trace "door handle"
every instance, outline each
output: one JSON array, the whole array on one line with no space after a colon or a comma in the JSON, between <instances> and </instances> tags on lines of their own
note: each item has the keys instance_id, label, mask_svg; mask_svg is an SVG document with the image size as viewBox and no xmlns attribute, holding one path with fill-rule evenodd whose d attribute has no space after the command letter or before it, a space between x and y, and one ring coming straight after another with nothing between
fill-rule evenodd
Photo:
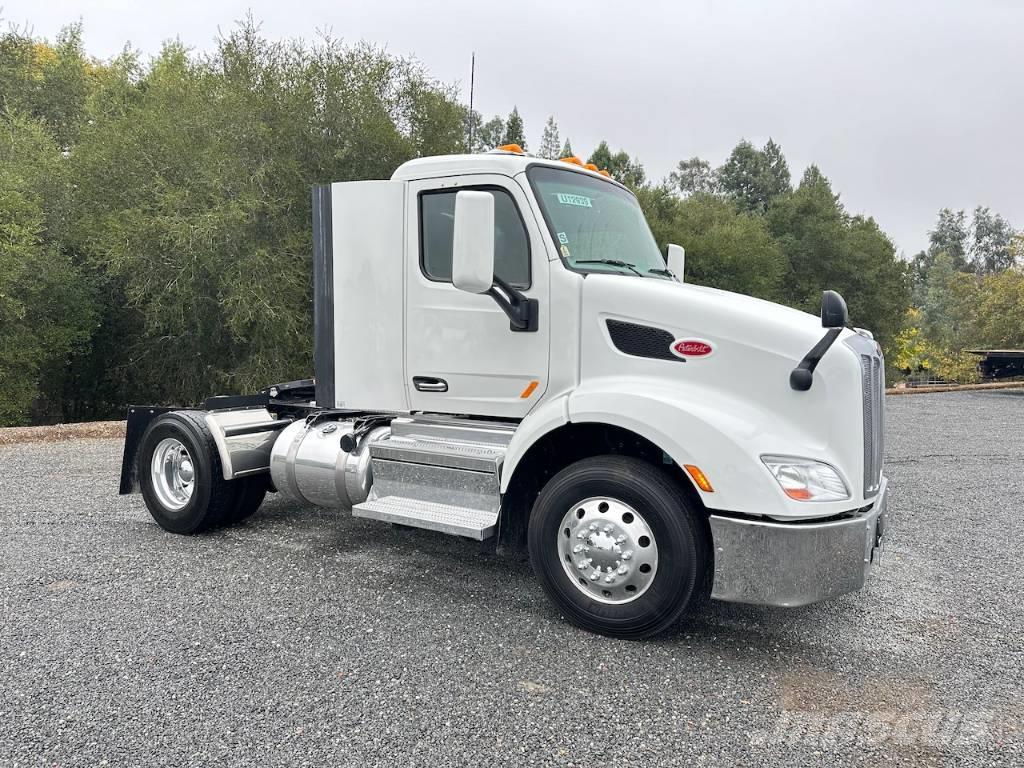
<instances>
[{"instance_id":1,"label":"door handle","mask_svg":"<svg viewBox=\"0 0 1024 768\"><path fill-rule=\"evenodd\" d=\"M413 385L417 391L426 392L445 392L449 389L446 381L438 378L418 376L413 376Z\"/></svg>"}]
</instances>

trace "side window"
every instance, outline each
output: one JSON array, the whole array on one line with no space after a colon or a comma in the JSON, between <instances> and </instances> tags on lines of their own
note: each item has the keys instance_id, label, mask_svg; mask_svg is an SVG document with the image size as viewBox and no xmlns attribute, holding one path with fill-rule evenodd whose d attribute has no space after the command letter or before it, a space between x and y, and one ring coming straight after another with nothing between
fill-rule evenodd
<instances>
[{"instance_id":1,"label":"side window","mask_svg":"<svg viewBox=\"0 0 1024 768\"><path fill-rule=\"evenodd\" d=\"M421 255L421 267L425 275L433 281L451 282L455 200L458 189L440 192L427 192L419 196ZM510 194L503 190L485 189L495 197L495 274L510 284L522 290L530 287L529 241L523 221Z\"/></svg>"}]
</instances>

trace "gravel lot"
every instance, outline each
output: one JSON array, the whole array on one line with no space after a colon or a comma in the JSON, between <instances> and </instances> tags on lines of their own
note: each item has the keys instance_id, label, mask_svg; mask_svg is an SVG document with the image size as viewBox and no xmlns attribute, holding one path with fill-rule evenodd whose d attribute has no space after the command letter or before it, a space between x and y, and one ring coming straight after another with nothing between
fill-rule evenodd
<instances>
[{"instance_id":1,"label":"gravel lot","mask_svg":"<svg viewBox=\"0 0 1024 768\"><path fill-rule=\"evenodd\" d=\"M243 527L193 538L166 535L152 522L139 496L116 496L121 441L97 439L0 447L0 765L475 765L793 765L797 764L1020 765L1024 762L1024 639L1022 478L1024 401L1019 391L889 397L888 456L893 521L882 568L863 592L810 608L784 611L715 603L679 633L653 642L630 643L593 636L567 625L548 605L526 564L483 555L469 542L290 505L273 498Z\"/></svg>"}]
</instances>

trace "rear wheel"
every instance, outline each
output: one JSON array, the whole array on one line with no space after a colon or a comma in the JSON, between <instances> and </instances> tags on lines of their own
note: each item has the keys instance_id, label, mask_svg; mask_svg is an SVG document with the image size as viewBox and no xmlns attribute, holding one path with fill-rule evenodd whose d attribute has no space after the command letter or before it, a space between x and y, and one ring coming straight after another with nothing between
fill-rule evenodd
<instances>
[{"instance_id":1,"label":"rear wheel","mask_svg":"<svg viewBox=\"0 0 1024 768\"><path fill-rule=\"evenodd\" d=\"M603 456L578 461L555 475L541 491L531 513L528 536L531 563L548 596L570 620L586 629L610 636L637 639L652 636L672 626L700 597L709 561L706 526L676 483L661 469L633 457Z\"/></svg>"},{"instance_id":2,"label":"rear wheel","mask_svg":"<svg viewBox=\"0 0 1024 768\"><path fill-rule=\"evenodd\" d=\"M155 520L163 529L180 534L194 534L217 526L241 521L256 511L266 491L268 481L263 476L229 481L224 479L220 457L203 413L195 411L174 411L162 415L153 421L142 438L137 467L140 485L147 507Z\"/></svg>"}]
</instances>

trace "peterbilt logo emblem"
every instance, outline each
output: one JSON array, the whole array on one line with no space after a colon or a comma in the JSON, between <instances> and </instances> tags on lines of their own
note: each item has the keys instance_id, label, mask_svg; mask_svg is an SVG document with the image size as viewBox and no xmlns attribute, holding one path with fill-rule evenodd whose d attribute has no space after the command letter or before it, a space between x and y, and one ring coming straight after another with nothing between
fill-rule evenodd
<instances>
[{"instance_id":1,"label":"peterbilt logo emblem","mask_svg":"<svg viewBox=\"0 0 1024 768\"><path fill-rule=\"evenodd\" d=\"M714 349L710 342L697 339L682 339L673 341L670 347L670 351L676 356L684 358L707 357L713 353Z\"/></svg>"}]
</instances>

